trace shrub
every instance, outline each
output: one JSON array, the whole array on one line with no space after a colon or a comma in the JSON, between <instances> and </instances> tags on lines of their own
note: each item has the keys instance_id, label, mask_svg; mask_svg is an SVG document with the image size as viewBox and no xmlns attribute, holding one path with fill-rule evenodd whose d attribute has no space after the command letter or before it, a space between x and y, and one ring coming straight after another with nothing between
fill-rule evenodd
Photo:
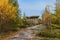
<instances>
[{"instance_id":1,"label":"shrub","mask_svg":"<svg viewBox=\"0 0 60 40\"><path fill-rule=\"evenodd\" d=\"M60 25L55 24L51 24L51 27L55 29L60 29Z\"/></svg>"},{"instance_id":2,"label":"shrub","mask_svg":"<svg viewBox=\"0 0 60 40\"><path fill-rule=\"evenodd\" d=\"M55 38L60 38L60 30L56 29L52 30L46 30L41 32L37 34L38 36L43 37Z\"/></svg>"}]
</instances>

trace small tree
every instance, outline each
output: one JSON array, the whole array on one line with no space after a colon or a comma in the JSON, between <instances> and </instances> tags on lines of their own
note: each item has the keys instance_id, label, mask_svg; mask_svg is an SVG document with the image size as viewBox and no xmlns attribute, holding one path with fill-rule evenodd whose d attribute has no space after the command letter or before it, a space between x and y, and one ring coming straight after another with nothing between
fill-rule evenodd
<instances>
[{"instance_id":1,"label":"small tree","mask_svg":"<svg viewBox=\"0 0 60 40\"><path fill-rule=\"evenodd\" d=\"M8 0L1 0L0 3L0 32L3 32L10 31L16 27L17 26L16 22L17 23L18 12L18 8L17 7L12 5L9 3L8 4Z\"/></svg>"}]
</instances>

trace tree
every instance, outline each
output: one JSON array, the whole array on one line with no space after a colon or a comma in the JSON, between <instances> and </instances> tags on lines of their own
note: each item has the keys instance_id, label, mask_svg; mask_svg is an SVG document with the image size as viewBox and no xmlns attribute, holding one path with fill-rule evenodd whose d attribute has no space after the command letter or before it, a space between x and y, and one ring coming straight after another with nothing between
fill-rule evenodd
<instances>
[{"instance_id":1,"label":"tree","mask_svg":"<svg viewBox=\"0 0 60 40\"><path fill-rule=\"evenodd\" d=\"M14 6L17 6L18 8L18 4L17 0L9 0L8 2Z\"/></svg>"},{"instance_id":2,"label":"tree","mask_svg":"<svg viewBox=\"0 0 60 40\"><path fill-rule=\"evenodd\" d=\"M60 8L58 9L56 9L55 13L50 15L51 25L56 28L60 28Z\"/></svg>"},{"instance_id":3,"label":"tree","mask_svg":"<svg viewBox=\"0 0 60 40\"><path fill-rule=\"evenodd\" d=\"M51 23L56 24L57 22L57 18L56 14L51 14L50 17Z\"/></svg>"},{"instance_id":4,"label":"tree","mask_svg":"<svg viewBox=\"0 0 60 40\"><path fill-rule=\"evenodd\" d=\"M10 0L0 0L0 32L3 32L10 31L15 28L17 28L17 24L18 12L18 8L17 7L12 5L8 2Z\"/></svg>"}]
</instances>

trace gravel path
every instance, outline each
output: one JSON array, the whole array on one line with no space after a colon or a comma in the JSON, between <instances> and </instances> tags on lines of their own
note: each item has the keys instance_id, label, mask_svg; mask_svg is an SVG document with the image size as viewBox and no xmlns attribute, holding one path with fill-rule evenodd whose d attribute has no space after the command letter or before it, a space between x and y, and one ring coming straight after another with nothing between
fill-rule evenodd
<instances>
[{"instance_id":1,"label":"gravel path","mask_svg":"<svg viewBox=\"0 0 60 40\"><path fill-rule=\"evenodd\" d=\"M39 25L37 25L32 27L26 28L26 29L22 31L18 34L11 38L10 40L38 40L38 37L35 37L36 33L40 31L46 27L41 24Z\"/></svg>"}]
</instances>

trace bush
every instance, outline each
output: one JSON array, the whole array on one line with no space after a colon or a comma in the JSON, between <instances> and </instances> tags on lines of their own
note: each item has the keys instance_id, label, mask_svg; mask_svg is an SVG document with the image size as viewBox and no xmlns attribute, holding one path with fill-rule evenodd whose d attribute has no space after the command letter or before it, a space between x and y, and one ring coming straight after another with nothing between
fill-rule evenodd
<instances>
[{"instance_id":1,"label":"bush","mask_svg":"<svg viewBox=\"0 0 60 40\"><path fill-rule=\"evenodd\" d=\"M46 30L41 32L37 34L38 36L43 37L55 38L60 38L60 30L56 29L52 30Z\"/></svg>"},{"instance_id":2,"label":"bush","mask_svg":"<svg viewBox=\"0 0 60 40\"><path fill-rule=\"evenodd\" d=\"M60 29L60 25L55 24L51 24L51 27L55 29Z\"/></svg>"},{"instance_id":3,"label":"bush","mask_svg":"<svg viewBox=\"0 0 60 40\"><path fill-rule=\"evenodd\" d=\"M19 25L21 26L17 26L20 28L26 28L26 25Z\"/></svg>"}]
</instances>

